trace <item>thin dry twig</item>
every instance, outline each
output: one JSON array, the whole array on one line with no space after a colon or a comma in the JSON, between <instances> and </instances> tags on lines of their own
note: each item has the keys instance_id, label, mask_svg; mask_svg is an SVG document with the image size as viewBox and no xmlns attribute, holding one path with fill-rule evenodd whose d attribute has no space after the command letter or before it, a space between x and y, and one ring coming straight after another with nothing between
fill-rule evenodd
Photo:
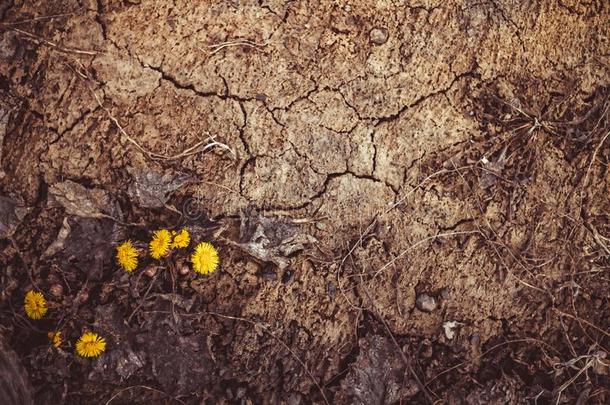
<instances>
[{"instance_id":1,"label":"thin dry twig","mask_svg":"<svg viewBox=\"0 0 610 405\"><path fill-rule=\"evenodd\" d=\"M427 242L440 238L462 235L477 234L482 234L481 230L474 230L470 231L459 231L442 233L434 235L424 238L417 242L411 245L405 249L375 272L373 280L382 272L396 261L412 250L422 245Z\"/></svg>"},{"instance_id":2,"label":"thin dry twig","mask_svg":"<svg viewBox=\"0 0 610 405\"><path fill-rule=\"evenodd\" d=\"M531 342L539 344L542 346L545 346L551 349L555 352L558 353L556 349L547 343L541 340L532 338L525 338L523 339L519 339L511 340L497 344L492 347L481 354L477 356L472 357L471 361L477 360L485 356L495 350L501 347L509 344ZM439 378L443 375L448 373L466 364L468 362L464 361L453 366L448 368L437 374L433 377L427 381L426 385L430 385L434 381Z\"/></svg>"},{"instance_id":3,"label":"thin dry twig","mask_svg":"<svg viewBox=\"0 0 610 405\"><path fill-rule=\"evenodd\" d=\"M55 18L67 17L70 16L75 15L75 13L65 13L61 14L56 14L52 15L35 17L27 19L16 21L4 22L0 22L0 26L11 26L24 24L37 21L54 19Z\"/></svg>"},{"instance_id":4,"label":"thin dry twig","mask_svg":"<svg viewBox=\"0 0 610 405\"><path fill-rule=\"evenodd\" d=\"M594 152L591 158L582 184L581 193L580 198L581 196L581 201L583 200L583 196L584 190L588 182L589 176L593 165L599 152L599 151L607 139L610 135L610 131L608 131L603 137L598 145L594 151Z\"/></svg>"},{"instance_id":5,"label":"thin dry twig","mask_svg":"<svg viewBox=\"0 0 610 405\"><path fill-rule=\"evenodd\" d=\"M216 147L229 151L236 159L236 154L234 150L225 144L215 140L214 136L210 136L206 139L198 142L192 146L175 155L169 156L150 151L144 148L134 139L128 134L120 123L104 105L94 89L87 83L85 83L87 87L94 97L99 107L103 109L109 118L119 130L121 134L143 154L153 160L163 160L167 161L176 160L192 155L204 152L209 149ZM83 64L77 61L83 71L78 75L88 80L92 80L88 73L82 73L87 71Z\"/></svg>"},{"instance_id":6,"label":"thin dry twig","mask_svg":"<svg viewBox=\"0 0 610 405\"><path fill-rule=\"evenodd\" d=\"M28 264L19 247L17 243L14 239L13 237L9 237L12 246L15 250L22 264L26 269L29 279L33 286L38 290L40 290L39 286L38 286L33 277L31 266Z\"/></svg>"},{"instance_id":7,"label":"thin dry twig","mask_svg":"<svg viewBox=\"0 0 610 405\"><path fill-rule=\"evenodd\" d=\"M74 48L65 47L56 43L50 41L37 35L31 33L17 28L11 28L11 30L27 38L40 44L46 45L60 52L81 55L94 56L99 54L102 52L90 50L85 50Z\"/></svg>"},{"instance_id":8,"label":"thin dry twig","mask_svg":"<svg viewBox=\"0 0 610 405\"><path fill-rule=\"evenodd\" d=\"M570 294L570 301L574 317L586 337L596 346L601 347L605 352L609 352L600 342L592 337L584 326L582 320L579 316L579 314L575 304L575 298L577 294L574 290L574 286L576 285L578 289L582 288L575 282L572 276L570 287L572 294Z\"/></svg>"},{"instance_id":9,"label":"thin dry twig","mask_svg":"<svg viewBox=\"0 0 610 405\"><path fill-rule=\"evenodd\" d=\"M233 46L244 46L254 48L260 51L270 43L267 42L260 44L244 39L236 39L238 40L233 40L205 46L210 50L210 55L213 55L223 49Z\"/></svg>"},{"instance_id":10,"label":"thin dry twig","mask_svg":"<svg viewBox=\"0 0 610 405\"><path fill-rule=\"evenodd\" d=\"M607 337L610 338L610 333L604 330L592 323L586 320L573 315L562 311L556 308L552 308L555 312L562 316L564 316L570 318L587 325L601 333Z\"/></svg>"},{"instance_id":11,"label":"thin dry twig","mask_svg":"<svg viewBox=\"0 0 610 405\"><path fill-rule=\"evenodd\" d=\"M536 129L540 128L544 129L550 133L556 135L556 132L551 124L547 121L540 119L527 113L521 108L513 104L507 102L500 98L494 97L497 100L513 109L521 114L525 117L532 122L524 125L516 130L524 129L529 127L528 134L533 133Z\"/></svg>"},{"instance_id":12,"label":"thin dry twig","mask_svg":"<svg viewBox=\"0 0 610 405\"><path fill-rule=\"evenodd\" d=\"M132 312L126 321L126 325L129 325L133 317L142 306L146 300L158 276L159 272L157 271L154 276L149 283L149 285L144 295L140 300L140 301L136 307Z\"/></svg>"},{"instance_id":13,"label":"thin dry twig","mask_svg":"<svg viewBox=\"0 0 610 405\"><path fill-rule=\"evenodd\" d=\"M523 263L522 258L517 256L509 246L505 243L492 226L485 214L481 201L479 200L462 173L452 162L453 165L465 186L470 190L475 200L478 209L484 220L488 230L492 233L498 242L495 242L508 251L509 255L527 272L531 274L530 269ZM509 267L503 257L498 250L494 243L491 243L491 246L499 259L500 259L508 275L516 279L520 283L530 288L543 293L553 299L553 296L547 291L522 280L514 274ZM489 242L493 242L482 232L478 226L477 227L481 235Z\"/></svg>"},{"instance_id":14,"label":"thin dry twig","mask_svg":"<svg viewBox=\"0 0 610 405\"><path fill-rule=\"evenodd\" d=\"M474 166L469 165L457 167L453 164L454 169L448 170L450 169L442 169L431 174L425 178L419 183L415 186L407 193L397 201L393 204L391 206L384 214L390 211L399 205L406 200L406 198L419 189L427 182L433 178L441 175L450 173L464 169L471 168Z\"/></svg>"},{"instance_id":15,"label":"thin dry twig","mask_svg":"<svg viewBox=\"0 0 610 405\"><path fill-rule=\"evenodd\" d=\"M135 388L141 388L153 391L162 394L168 398L181 404L186 405L183 401L155 388L150 387L142 385L136 385L128 387L127 387L120 390L111 397L105 404L105 405L109 405L116 398L121 394L124 392L128 391Z\"/></svg>"},{"instance_id":16,"label":"thin dry twig","mask_svg":"<svg viewBox=\"0 0 610 405\"><path fill-rule=\"evenodd\" d=\"M568 362L559 365L567 365L572 367L578 360L588 359L584 366L571 378L564 383L554 391L557 398L554 404L559 405L562 393L584 373L602 359L599 354L594 354L592 355L580 356Z\"/></svg>"}]
</instances>

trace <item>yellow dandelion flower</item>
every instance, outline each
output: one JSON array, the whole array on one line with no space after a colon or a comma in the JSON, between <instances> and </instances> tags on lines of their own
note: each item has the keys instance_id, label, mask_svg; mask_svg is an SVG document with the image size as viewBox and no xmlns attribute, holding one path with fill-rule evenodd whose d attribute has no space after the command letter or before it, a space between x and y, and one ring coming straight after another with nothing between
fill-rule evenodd
<instances>
[{"instance_id":1,"label":"yellow dandelion flower","mask_svg":"<svg viewBox=\"0 0 610 405\"><path fill-rule=\"evenodd\" d=\"M189 245L190 241L190 237L189 233L186 229L182 229L180 232L172 231L173 239L171 246L172 249L177 248L185 248Z\"/></svg>"},{"instance_id":2,"label":"yellow dandelion flower","mask_svg":"<svg viewBox=\"0 0 610 405\"><path fill-rule=\"evenodd\" d=\"M79 356L84 357L96 357L105 351L106 347L106 342L104 338L93 332L85 332L78 340L76 344L76 351Z\"/></svg>"},{"instance_id":3,"label":"yellow dandelion flower","mask_svg":"<svg viewBox=\"0 0 610 405\"><path fill-rule=\"evenodd\" d=\"M213 273L216 269L219 263L219 258L217 250L215 249L213 245L207 242L202 242L197 245L194 252L191 257L191 261L193 265L194 271L201 274L208 274Z\"/></svg>"},{"instance_id":4,"label":"yellow dandelion flower","mask_svg":"<svg viewBox=\"0 0 610 405\"><path fill-rule=\"evenodd\" d=\"M31 290L26 293L24 303L24 308L27 315L29 317L36 320L42 318L46 313L48 309L46 300L42 293Z\"/></svg>"},{"instance_id":5,"label":"yellow dandelion flower","mask_svg":"<svg viewBox=\"0 0 610 405\"><path fill-rule=\"evenodd\" d=\"M128 240L117 247L116 259L119 265L127 272L131 272L136 269L138 262L138 252L130 240Z\"/></svg>"},{"instance_id":6,"label":"yellow dandelion flower","mask_svg":"<svg viewBox=\"0 0 610 405\"><path fill-rule=\"evenodd\" d=\"M169 231L165 229L154 231L153 238L149 245L151 257L155 259L159 259L164 256L168 253L170 249L171 239L171 235Z\"/></svg>"},{"instance_id":7,"label":"yellow dandelion flower","mask_svg":"<svg viewBox=\"0 0 610 405\"><path fill-rule=\"evenodd\" d=\"M54 332L50 331L52 332L48 332L48 337L54 347L58 348L61 346L62 342L62 332L60 331Z\"/></svg>"}]
</instances>

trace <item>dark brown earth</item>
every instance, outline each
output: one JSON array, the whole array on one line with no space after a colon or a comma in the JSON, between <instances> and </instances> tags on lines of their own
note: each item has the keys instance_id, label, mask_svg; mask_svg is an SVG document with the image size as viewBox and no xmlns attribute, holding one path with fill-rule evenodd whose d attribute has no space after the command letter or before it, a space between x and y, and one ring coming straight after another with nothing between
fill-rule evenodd
<instances>
[{"instance_id":1,"label":"dark brown earth","mask_svg":"<svg viewBox=\"0 0 610 405\"><path fill-rule=\"evenodd\" d=\"M610 403L610 283L610 3L604 0L286 1L3 1L0 5L0 266L2 335L28 370L36 403L218 403L347 404L428 403L479 404ZM157 263L145 258L133 274L126 274L114 263L114 247L129 237L144 251L152 230L188 227L194 241L211 240L219 249L222 263L217 272L205 278L189 271L186 251ZM107 336L109 349L98 359L84 360L74 354L74 341L88 328ZM26 319L22 304L26 290L37 287L49 300L49 313L41 322ZM46 332L60 328L65 336L61 349L50 348Z\"/></svg>"}]
</instances>

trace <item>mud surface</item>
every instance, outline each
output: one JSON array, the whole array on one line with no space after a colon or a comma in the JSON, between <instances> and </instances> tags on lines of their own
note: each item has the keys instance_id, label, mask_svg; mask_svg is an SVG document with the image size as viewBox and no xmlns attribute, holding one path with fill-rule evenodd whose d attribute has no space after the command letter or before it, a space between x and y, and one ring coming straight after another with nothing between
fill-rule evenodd
<instances>
[{"instance_id":1,"label":"mud surface","mask_svg":"<svg viewBox=\"0 0 610 405\"><path fill-rule=\"evenodd\" d=\"M10 0L0 4L0 204L2 333L28 369L37 402L46 403L411 403L610 403L608 368L610 265L610 3L604 0L362 1L28 1ZM136 272L128 276L114 264L114 246L126 237L145 245L153 229L188 227L195 241L212 240L219 248L222 265L208 278L189 273L186 252L160 264L145 259ZM95 361L76 358L72 344L83 330L93 328L108 337L108 351ZM22 309L23 294L34 286L48 293L50 312L42 322L28 321ZM62 329L65 343L59 350L49 346L46 331Z\"/></svg>"}]
</instances>

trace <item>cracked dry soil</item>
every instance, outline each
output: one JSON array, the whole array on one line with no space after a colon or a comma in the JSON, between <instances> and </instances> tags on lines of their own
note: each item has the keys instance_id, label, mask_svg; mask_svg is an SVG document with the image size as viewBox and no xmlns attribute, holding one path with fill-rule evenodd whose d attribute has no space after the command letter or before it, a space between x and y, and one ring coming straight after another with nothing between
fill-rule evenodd
<instances>
[{"instance_id":1,"label":"cracked dry soil","mask_svg":"<svg viewBox=\"0 0 610 405\"><path fill-rule=\"evenodd\" d=\"M5 0L0 5L0 188L3 196L1 256L2 336L26 368L36 403L321 403L354 404L419 403L492 404L610 402L609 380L610 159L610 3L604 0L236 1L205 2L108 0L48 1ZM130 276L118 270L113 258L115 244L126 237L143 242L158 227L187 227L196 240L213 240L219 247L222 265L211 277L194 276L183 254L159 265L147 260ZM108 350L97 360L78 359L72 345L83 330L93 328L108 337ZM34 286L47 294L50 310L44 321L32 322L23 315L23 294ZM89 215L65 203L61 189L108 206L104 216ZM50 348L45 331L61 327L66 343L59 349ZM142 197L138 178L158 182L153 202ZM202 150L211 138L227 146Z\"/></svg>"}]
</instances>

